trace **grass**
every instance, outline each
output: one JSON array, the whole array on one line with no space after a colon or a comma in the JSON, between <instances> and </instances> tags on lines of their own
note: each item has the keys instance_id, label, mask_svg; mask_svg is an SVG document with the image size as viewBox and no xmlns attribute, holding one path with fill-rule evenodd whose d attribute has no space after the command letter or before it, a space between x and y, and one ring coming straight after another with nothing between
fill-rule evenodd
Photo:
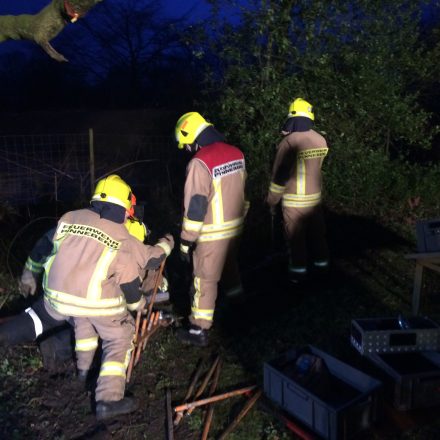
<instances>
[{"instance_id":1,"label":"grass","mask_svg":"<svg viewBox=\"0 0 440 440\"><path fill-rule=\"evenodd\" d=\"M167 388L171 389L173 404L181 403L199 359L205 357L206 371L214 355L221 354L223 364L217 392L226 391L250 384L263 385L263 363L291 348L311 344L349 363L356 364L359 357L349 343L351 319L356 318L395 316L399 313L410 314L411 296L414 265L402 256L412 250L413 242L370 220L354 216L330 215L329 230L333 261L331 276L325 282L313 283L303 289L294 288L283 281L284 260L280 258L261 268L253 269L261 258L271 251L268 245L260 249L250 239L251 234L243 241L242 262L246 269L245 286L252 296L243 304L235 304L219 299L214 327L210 335L210 346L206 349L182 346L177 341L171 328L163 329L153 337L134 372L128 391L140 399L141 408L138 412L108 426L96 425L90 409L90 396L80 400L74 413L61 415L43 405L48 393L66 387L68 380L48 378L42 370L38 350L32 345L9 352L0 362L0 379L3 383L0 401L0 425L4 438L75 438L71 432L77 432L77 438L91 438L106 433L115 439L156 439L164 437L164 395ZM230 436L230 440L286 440L294 437L280 422L256 405ZM427 440L440 438L440 420L425 420L421 425L407 423L405 428L393 429L385 425L361 434L358 440ZM245 402L242 396L215 405L211 438L217 438L233 419ZM439 278L430 274L425 278L422 311L435 320L440 321ZM203 409L198 409L180 424L175 440L198 440L203 424ZM1 312L5 314L24 308L26 302L17 295L14 281L9 275L0 274L0 285L4 290L0 296L11 293ZM183 269L171 258L169 270L171 288L180 303L186 300L186 293L177 276ZM71 392L67 389L63 392L69 397Z\"/></svg>"}]
</instances>

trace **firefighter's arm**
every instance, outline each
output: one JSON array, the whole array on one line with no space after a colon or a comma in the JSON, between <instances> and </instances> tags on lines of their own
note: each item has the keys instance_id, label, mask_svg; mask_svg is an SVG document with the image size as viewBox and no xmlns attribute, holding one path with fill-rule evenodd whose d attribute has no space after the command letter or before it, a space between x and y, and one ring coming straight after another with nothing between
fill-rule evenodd
<instances>
[{"instance_id":1,"label":"firefighter's arm","mask_svg":"<svg viewBox=\"0 0 440 440\"><path fill-rule=\"evenodd\" d=\"M140 281L139 276L130 282L119 285L125 297L127 305L128 310L131 311L141 310L145 306L146 300L139 288L140 286Z\"/></svg>"},{"instance_id":2,"label":"firefighter's arm","mask_svg":"<svg viewBox=\"0 0 440 440\"><path fill-rule=\"evenodd\" d=\"M43 264L52 251L53 245L53 237L55 232L55 228L50 230L39 239L30 253L27 259L21 276L19 282L19 290L22 295L26 297L29 295L34 295L37 289L37 284L39 276L44 270Z\"/></svg>"},{"instance_id":3,"label":"firefighter's arm","mask_svg":"<svg viewBox=\"0 0 440 440\"><path fill-rule=\"evenodd\" d=\"M278 147L272 171L272 178L270 183L266 201L271 208L277 205L281 199L284 192L286 183L289 178L295 159L295 151L285 138Z\"/></svg>"},{"instance_id":4,"label":"firefighter's arm","mask_svg":"<svg viewBox=\"0 0 440 440\"><path fill-rule=\"evenodd\" d=\"M194 247L203 226L208 207L209 194L211 189L211 175L203 163L194 158L188 165L187 175L185 183L184 196L184 214L182 226L180 250L181 254L188 255L193 247Z\"/></svg>"},{"instance_id":5,"label":"firefighter's arm","mask_svg":"<svg viewBox=\"0 0 440 440\"><path fill-rule=\"evenodd\" d=\"M174 240L172 234L166 234L163 238L159 239L158 243L154 246L150 246L146 245L148 257L147 258L145 268L147 270L155 270L159 267L163 260L169 256L171 252L174 247Z\"/></svg>"}]
</instances>

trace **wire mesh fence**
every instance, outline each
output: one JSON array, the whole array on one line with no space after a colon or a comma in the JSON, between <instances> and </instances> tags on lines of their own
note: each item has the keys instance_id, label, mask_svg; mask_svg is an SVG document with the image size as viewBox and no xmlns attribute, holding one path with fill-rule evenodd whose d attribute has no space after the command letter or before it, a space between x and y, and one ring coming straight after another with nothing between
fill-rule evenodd
<instances>
[{"instance_id":1,"label":"wire mesh fence","mask_svg":"<svg viewBox=\"0 0 440 440\"><path fill-rule=\"evenodd\" d=\"M174 158L174 146L171 138L163 136L96 134L91 129L88 133L33 135L0 136L0 201L5 205L20 207L44 203L59 202L73 205L75 201L88 198L96 180L114 172L119 173L124 178L130 178L142 189L158 186L170 186L169 162Z\"/></svg>"}]
</instances>

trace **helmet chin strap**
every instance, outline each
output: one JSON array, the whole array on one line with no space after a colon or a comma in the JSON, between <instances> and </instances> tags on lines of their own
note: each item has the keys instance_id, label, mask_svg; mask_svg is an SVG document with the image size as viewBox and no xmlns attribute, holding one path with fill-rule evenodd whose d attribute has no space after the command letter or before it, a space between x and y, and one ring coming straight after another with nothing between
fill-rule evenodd
<instances>
[{"instance_id":1,"label":"helmet chin strap","mask_svg":"<svg viewBox=\"0 0 440 440\"><path fill-rule=\"evenodd\" d=\"M202 147L196 142L195 142L191 144L185 144L185 150L191 153L195 153Z\"/></svg>"}]
</instances>

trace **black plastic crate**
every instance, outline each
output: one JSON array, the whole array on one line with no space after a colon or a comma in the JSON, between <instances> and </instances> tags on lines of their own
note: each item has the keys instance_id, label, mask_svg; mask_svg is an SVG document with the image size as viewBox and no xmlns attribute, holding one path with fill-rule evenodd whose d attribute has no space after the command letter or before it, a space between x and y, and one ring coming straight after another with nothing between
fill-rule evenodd
<instances>
[{"instance_id":1,"label":"black plastic crate","mask_svg":"<svg viewBox=\"0 0 440 440\"><path fill-rule=\"evenodd\" d=\"M266 396L313 431L325 439L334 440L342 440L355 438L358 432L369 427L377 420L381 413L381 382L327 354L312 346L308 346L301 349L293 349L273 361L264 364L264 389ZM297 359L304 353L309 353L318 357L324 361L327 373L326 380L317 379L308 384L299 383L293 374Z\"/></svg>"},{"instance_id":2,"label":"black plastic crate","mask_svg":"<svg viewBox=\"0 0 440 440\"><path fill-rule=\"evenodd\" d=\"M411 353L402 353L392 354L388 353L378 354L373 354L367 358L374 363L382 372L382 377L387 394L396 409L403 411L419 408L425 408L440 405L440 353L436 352L413 352Z\"/></svg>"},{"instance_id":3,"label":"black plastic crate","mask_svg":"<svg viewBox=\"0 0 440 440\"><path fill-rule=\"evenodd\" d=\"M434 219L421 221L416 222L417 248L419 253L440 252L440 219Z\"/></svg>"},{"instance_id":4,"label":"black plastic crate","mask_svg":"<svg viewBox=\"0 0 440 440\"><path fill-rule=\"evenodd\" d=\"M360 319L352 320L351 327L351 335L350 340L352 345L363 355L369 356L374 353L395 353L425 351L433 351L440 350L440 327L437 323L426 317L412 317L408 318L382 318Z\"/></svg>"}]
</instances>

